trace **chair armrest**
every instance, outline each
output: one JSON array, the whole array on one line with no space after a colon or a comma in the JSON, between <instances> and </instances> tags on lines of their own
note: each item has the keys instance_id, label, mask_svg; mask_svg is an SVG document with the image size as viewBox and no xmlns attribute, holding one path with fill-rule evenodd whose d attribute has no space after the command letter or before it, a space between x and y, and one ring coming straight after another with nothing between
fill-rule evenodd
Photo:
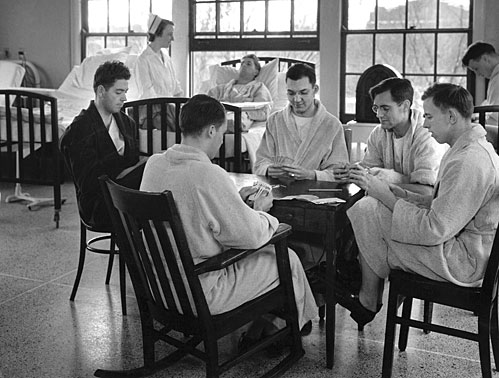
<instances>
[{"instance_id":1,"label":"chair armrest","mask_svg":"<svg viewBox=\"0 0 499 378\"><path fill-rule=\"evenodd\" d=\"M211 257L207 260L195 265L194 271L198 275L208 272L223 269L229 266L251 254L270 244L275 244L279 241L285 238L291 234L291 226L281 223L276 231L268 242L256 249L248 249L244 250L240 249L230 249L216 256Z\"/></svg>"}]
</instances>

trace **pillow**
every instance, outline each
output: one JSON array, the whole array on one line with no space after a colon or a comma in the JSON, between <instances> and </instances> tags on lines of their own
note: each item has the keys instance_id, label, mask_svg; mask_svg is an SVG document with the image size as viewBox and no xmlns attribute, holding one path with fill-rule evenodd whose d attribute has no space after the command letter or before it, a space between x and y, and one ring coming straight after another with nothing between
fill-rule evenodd
<instances>
[{"instance_id":1,"label":"pillow","mask_svg":"<svg viewBox=\"0 0 499 378\"><path fill-rule=\"evenodd\" d=\"M270 92L272 99L276 98L278 93L277 83L278 65L278 60L276 59L262 66L259 75L254 79L264 83ZM229 66L214 65L209 68L210 75L212 82L212 87L220 84L224 84L238 77L239 70L237 68Z\"/></svg>"},{"instance_id":2,"label":"pillow","mask_svg":"<svg viewBox=\"0 0 499 378\"><path fill-rule=\"evenodd\" d=\"M113 60L118 60L125 63L129 54L127 50L126 50L115 53L107 54L98 52L97 55L87 57L83 61L77 70L73 83L74 86L78 88L91 89L93 88L93 81L95 73L98 67L105 62Z\"/></svg>"},{"instance_id":3,"label":"pillow","mask_svg":"<svg viewBox=\"0 0 499 378\"><path fill-rule=\"evenodd\" d=\"M274 110L278 110L282 109L286 106L288 101L287 94L287 88L285 80L286 80L286 72L279 72L277 76L277 95L273 102L274 102L272 111Z\"/></svg>"},{"instance_id":4,"label":"pillow","mask_svg":"<svg viewBox=\"0 0 499 378\"><path fill-rule=\"evenodd\" d=\"M0 88L16 87L20 87L22 83L23 78L25 74L25 68L18 64L10 61L4 60L0 60Z\"/></svg>"}]
</instances>

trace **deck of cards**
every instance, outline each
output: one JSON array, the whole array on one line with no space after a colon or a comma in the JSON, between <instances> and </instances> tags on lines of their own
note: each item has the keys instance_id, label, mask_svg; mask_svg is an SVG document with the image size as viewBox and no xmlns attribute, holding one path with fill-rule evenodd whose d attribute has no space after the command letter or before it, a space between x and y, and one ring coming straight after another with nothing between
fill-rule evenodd
<instances>
[{"instance_id":1,"label":"deck of cards","mask_svg":"<svg viewBox=\"0 0 499 378\"><path fill-rule=\"evenodd\" d=\"M253 187L257 187L257 191L249 196L248 200L254 201L261 196L266 196L271 192L272 188L272 186L266 183L258 181L254 181Z\"/></svg>"}]
</instances>

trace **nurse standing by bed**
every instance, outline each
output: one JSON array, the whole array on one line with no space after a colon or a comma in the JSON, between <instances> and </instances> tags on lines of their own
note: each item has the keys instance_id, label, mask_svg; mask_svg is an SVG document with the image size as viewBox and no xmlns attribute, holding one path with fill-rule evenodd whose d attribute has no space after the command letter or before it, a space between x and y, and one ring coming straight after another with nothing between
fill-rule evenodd
<instances>
[{"instance_id":1,"label":"nurse standing by bed","mask_svg":"<svg viewBox=\"0 0 499 378\"><path fill-rule=\"evenodd\" d=\"M179 97L183 96L183 92L177 79L175 73L171 59L166 50L174 39L174 22L163 19L156 15L150 14L148 22L149 45L141 54L138 58L136 63L137 83L139 91L139 98L170 97Z\"/></svg>"}]
</instances>

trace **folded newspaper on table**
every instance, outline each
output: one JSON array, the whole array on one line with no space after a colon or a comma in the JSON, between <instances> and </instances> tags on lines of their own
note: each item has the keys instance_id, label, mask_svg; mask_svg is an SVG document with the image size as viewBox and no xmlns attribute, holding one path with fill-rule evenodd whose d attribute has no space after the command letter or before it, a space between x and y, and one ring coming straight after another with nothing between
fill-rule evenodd
<instances>
[{"instance_id":1,"label":"folded newspaper on table","mask_svg":"<svg viewBox=\"0 0 499 378\"><path fill-rule=\"evenodd\" d=\"M293 199L311 202L317 204L339 203L343 203L347 201L340 198L335 197L323 198L319 198L318 196L307 194L302 194L300 195L292 195L280 198L277 199L280 200L293 200Z\"/></svg>"}]
</instances>

